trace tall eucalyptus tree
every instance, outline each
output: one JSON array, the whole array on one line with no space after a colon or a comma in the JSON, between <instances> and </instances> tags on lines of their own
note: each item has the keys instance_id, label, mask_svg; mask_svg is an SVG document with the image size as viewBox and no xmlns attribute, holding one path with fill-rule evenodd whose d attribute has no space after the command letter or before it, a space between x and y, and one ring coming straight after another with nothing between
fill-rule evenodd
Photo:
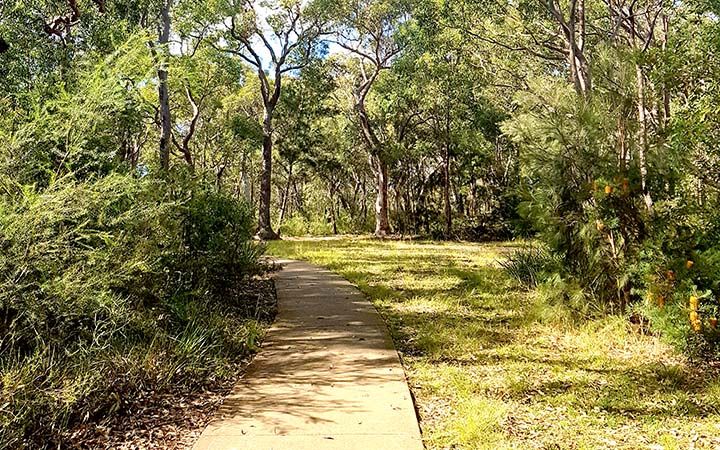
<instances>
[{"instance_id":1,"label":"tall eucalyptus tree","mask_svg":"<svg viewBox=\"0 0 720 450\"><path fill-rule=\"evenodd\" d=\"M323 51L322 37L327 33L327 22L322 2L284 1L230 0L222 12L225 16L223 24L224 31L216 45L241 59L256 71L260 84L260 92L264 108L262 120L262 171L260 188L257 236L265 240L279 239L279 235L272 228L270 211L271 207L273 147L273 118L281 95L283 77L301 70Z\"/></svg>"}]
</instances>

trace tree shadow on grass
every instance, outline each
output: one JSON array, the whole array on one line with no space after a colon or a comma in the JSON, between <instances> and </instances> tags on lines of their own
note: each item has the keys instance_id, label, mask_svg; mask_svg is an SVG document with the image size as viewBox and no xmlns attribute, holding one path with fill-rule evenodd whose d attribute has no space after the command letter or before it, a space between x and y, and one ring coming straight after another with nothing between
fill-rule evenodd
<instances>
[{"instance_id":1,"label":"tree shadow on grass","mask_svg":"<svg viewBox=\"0 0 720 450\"><path fill-rule=\"evenodd\" d=\"M361 245L336 248L328 245L328 250L342 252L344 257L332 265L375 300L390 328L398 350L405 355L423 359L431 363L463 367L501 366L527 379L513 388L511 379L505 379L506 387L499 395L524 403L539 404L567 404L592 414L602 411L607 414L633 419L692 417L700 419L720 413L720 398L710 392L712 380L717 380L717 374L659 360L642 362L605 355L599 358L570 353L553 354L551 349L535 346L522 340L527 337L529 313L524 293L497 267L490 263L473 267L464 255L452 256L452 246L445 252L419 255L411 249L389 253L384 243L365 242ZM404 276L414 278L449 276L459 281L450 286L397 288L392 280ZM433 308L432 302L447 302L447 307ZM421 307L424 300L430 302L426 310ZM391 273L382 272L390 266Z\"/></svg>"},{"instance_id":2,"label":"tree shadow on grass","mask_svg":"<svg viewBox=\"0 0 720 450\"><path fill-rule=\"evenodd\" d=\"M631 363L618 360L566 355L554 357L538 357L526 354L518 355L499 354L506 346L526 344L519 340L521 330L528 325L527 312L520 297L507 298L507 290L513 284L495 267L482 267L477 270L448 267L443 269L445 273L463 280L460 285L451 289L408 289L398 293L389 288L373 287L375 291L384 291L383 296L400 302L415 297L433 298L441 295L456 294L460 296L479 290L485 295L506 297L508 310L482 304L477 301L466 302L470 309L459 313L451 311L405 311L397 307L383 312L389 316L400 351L410 355L427 358L431 361L458 366L511 363L526 364L530 374L544 371L558 374L577 372L587 377L577 376L573 379L556 378L539 382L529 382L527 388L511 393L510 398L525 402L551 402L555 399L578 398L578 407L590 411L599 411L632 419L688 417L701 418L720 414L720 399L709 397L707 380L717 379L717 374L662 362ZM479 352L458 358L443 354L461 339L472 339ZM475 334L466 336L468 328Z\"/></svg>"}]
</instances>

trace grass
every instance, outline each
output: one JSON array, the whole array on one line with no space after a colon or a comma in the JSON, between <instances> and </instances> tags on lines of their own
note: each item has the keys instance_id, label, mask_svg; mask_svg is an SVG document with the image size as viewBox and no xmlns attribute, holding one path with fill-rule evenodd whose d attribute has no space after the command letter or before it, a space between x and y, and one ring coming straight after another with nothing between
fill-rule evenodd
<instances>
[{"instance_id":1,"label":"grass","mask_svg":"<svg viewBox=\"0 0 720 450\"><path fill-rule=\"evenodd\" d=\"M396 345L401 354L419 410L424 440L429 449L495 449L499 448L580 449L610 448L651 449L720 448L720 380L701 368L693 367L656 338L638 334L626 320L616 316L577 325L547 320L548 310L535 292L522 289L503 272L498 263L513 244L479 244L389 241L355 238L321 240L289 240L270 244L269 254L308 261L325 266L354 282L374 303L388 323Z\"/></svg>"}]
</instances>

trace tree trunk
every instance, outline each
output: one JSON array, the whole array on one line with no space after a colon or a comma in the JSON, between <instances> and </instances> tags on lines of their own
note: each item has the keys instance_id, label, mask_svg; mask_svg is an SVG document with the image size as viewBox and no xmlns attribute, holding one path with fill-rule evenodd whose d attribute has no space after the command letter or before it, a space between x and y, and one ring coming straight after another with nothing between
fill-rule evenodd
<instances>
[{"instance_id":1,"label":"tree trunk","mask_svg":"<svg viewBox=\"0 0 720 450\"><path fill-rule=\"evenodd\" d=\"M283 193L280 213L278 223L278 229L280 229L284 220L287 208L288 203L288 199L292 182L292 175L293 163L291 162L288 168L288 176L286 185Z\"/></svg>"},{"instance_id":2,"label":"tree trunk","mask_svg":"<svg viewBox=\"0 0 720 450\"><path fill-rule=\"evenodd\" d=\"M367 186L365 181L363 179L361 186L360 218L361 218L363 226L365 226L367 222L368 212L368 203Z\"/></svg>"},{"instance_id":3,"label":"tree trunk","mask_svg":"<svg viewBox=\"0 0 720 450\"><path fill-rule=\"evenodd\" d=\"M158 86L160 125L159 155L161 168L164 170L168 170L170 166L171 120L168 81L167 58L167 45L169 41L170 33L170 16L171 0L163 0L161 12L161 19L159 36L160 52L161 52L160 63L158 70Z\"/></svg>"},{"instance_id":4,"label":"tree trunk","mask_svg":"<svg viewBox=\"0 0 720 450\"><path fill-rule=\"evenodd\" d=\"M586 19L585 0L577 0L575 16L576 22L572 26L577 35L573 36L574 42L572 46L576 49L572 52L578 72L578 79L580 92L586 97L590 94L592 87L591 71L585 53L586 25Z\"/></svg>"},{"instance_id":5,"label":"tree trunk","mask_svg":"<svg viewBox=\"0 0 720 450\"><path fill-rule=\"evenodd\" d=\"M279 239L279 235L272 230L270 213L271 199L271 191L272 187L271 183L272 169L272 148L273 144L272 137L272 109L266 106L263 124L262 163L262 169L260 187L259 209L257 237L263 240L275 240Z\"/></svg>"},{"instance_id":6,"label":"tree trunk","mask_svg":"<svg viewBox=\"0 0 720 450\"><path fill-rule=\"evenodd\" d=\"M226 164L222 164L216 171L216 190L219 192L223 191L222 190L222 186L223 176L225 172L226 168Z\"/></svg>"},{"instance_id":7,"label":"tree trunk","mask_svg":"<svg viewBox=\"0 0 720 450\"><path fill-rule=\"evenodd\" d=\"M592 80L589 62L585 53L586 23L586 19L585 0L577 0L570 3L571 8L569 18L566 18L564 13L560 9L560 5L554 0L548 0L547 5L549 11L555 19L567 46L566 53L572 81L578 94L584 98L590 97L592 86Z\"/></svg>"},{"instance_id":8,"label":"tree trunk","mask_svg":"<svg viewBox=\"0 0 720 450\"><path fill-rule=\"evenodd\" d=\"M666 82L663 81L662 85L663 109L663 128L667 127L669 123L671 114L670 103L671 99L669 89ZM662 28L663 30L661 40L661 48L664 54L667 50L667 45L669 37L669 19L667 15L663 13L662 18Z\"/></svg>"},{"instance_id":9,"label":"tree trunk","mask_svg":"<svg viewBox=\"0 0 720 450\"><path fill-rule=\"evenodd\" d=\"M337 221L337 214L335 204L335 197L334 193L335 189L331 185L328 192L329 193L330 211L333 234L336 235L338 234Z\"/></svg>"},{"instance_id":10,"label":"tree trunk","mask_svg":"<svg viewBox=\"0 0 720 450\"><path fill-rule=\"evenodd\" d=\"M368 150L370 163L375 173L377 188L377 195L375 205L375 216L376 220L375 235L379 237L385 236L391 233L388 215L388 170L386 161L383 159L382 148L382 144L376 134L365 107L365 98L378 74L382 68L378 65L373 76L368 80L366 80L364 87L359 91L355 93L355 109L362 133L362 135Z\"/></svg>"},{"instance_id":11,"label":"tree trunk","mask_svg":"<svg viewBox=\"0 0 720 450\"><path fill-rule=\"evenodd\" d=\"M449 112L447 113L445 126L446 140L443 155L443 190L444 210L445 220L444 233L445 239L450 239L452 232L452 220L451 197L450 159L450 128L451 126Z\"/></svg>"},{"instance_id":12,"label":"tree trunk","mask_svg":"<svg viewBox=\"0 0 720 450\"><path fill-rule=\"evenodd\" d=\"M249 204L253 204L252 186L252 182L249 177L247 163L247 154L244 150L241 162L241 188L242 194L244 198Z\"/></svg>"},{"instance_id":13,"label":"tree trunk","mask_svg":"<svg viewBox=\"0 0 720 450\"><path fill-rule=\"evenodd\" d=\"M648 173L647 162L647 154L649 150L648 133L648 126L645 95L645 80L643 68L638 64L636 67L637 83L638 105L638 119L640 126L640 143L638 151L639 166L641 179L641 185L643 193L643 198L648 211L652 213L653 207L653 201L647 185L647 177Z\"/></svg>"},{"instance_id":14,"label":"tree trunk","mask_svg":"<svg viewBox=\"0 0 720 450\"><path fill-rule=\"evenodd\" d=\"M384 237L391 233L388 216L388 171L387 164L378 156L374 156L373 159L375 164L375 168L377 185L377 195L375 205L375 214L376 222L375 235L379 237Z\"/></svg>"}]
</instances>

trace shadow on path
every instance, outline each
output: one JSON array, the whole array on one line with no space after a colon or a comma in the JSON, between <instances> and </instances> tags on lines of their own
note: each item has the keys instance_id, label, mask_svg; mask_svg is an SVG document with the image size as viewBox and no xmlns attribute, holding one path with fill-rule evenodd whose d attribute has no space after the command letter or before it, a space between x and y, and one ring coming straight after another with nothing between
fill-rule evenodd
<instances>
[{"instance_id":1,"label":"shadow on path","mask_svg":"<svg viewBox=\"0 0 720 450\"><path fill-rule=\"evenodd\" d=\"M285 269L276 275L279 309L277 320L268 333L263 348L196 444L194 449L368 449L372 448L423 449L413 404L402 367L385 325L372 305L350 283L326 270L302 262L284 261Z\"/></svg>"}]
</instances>

